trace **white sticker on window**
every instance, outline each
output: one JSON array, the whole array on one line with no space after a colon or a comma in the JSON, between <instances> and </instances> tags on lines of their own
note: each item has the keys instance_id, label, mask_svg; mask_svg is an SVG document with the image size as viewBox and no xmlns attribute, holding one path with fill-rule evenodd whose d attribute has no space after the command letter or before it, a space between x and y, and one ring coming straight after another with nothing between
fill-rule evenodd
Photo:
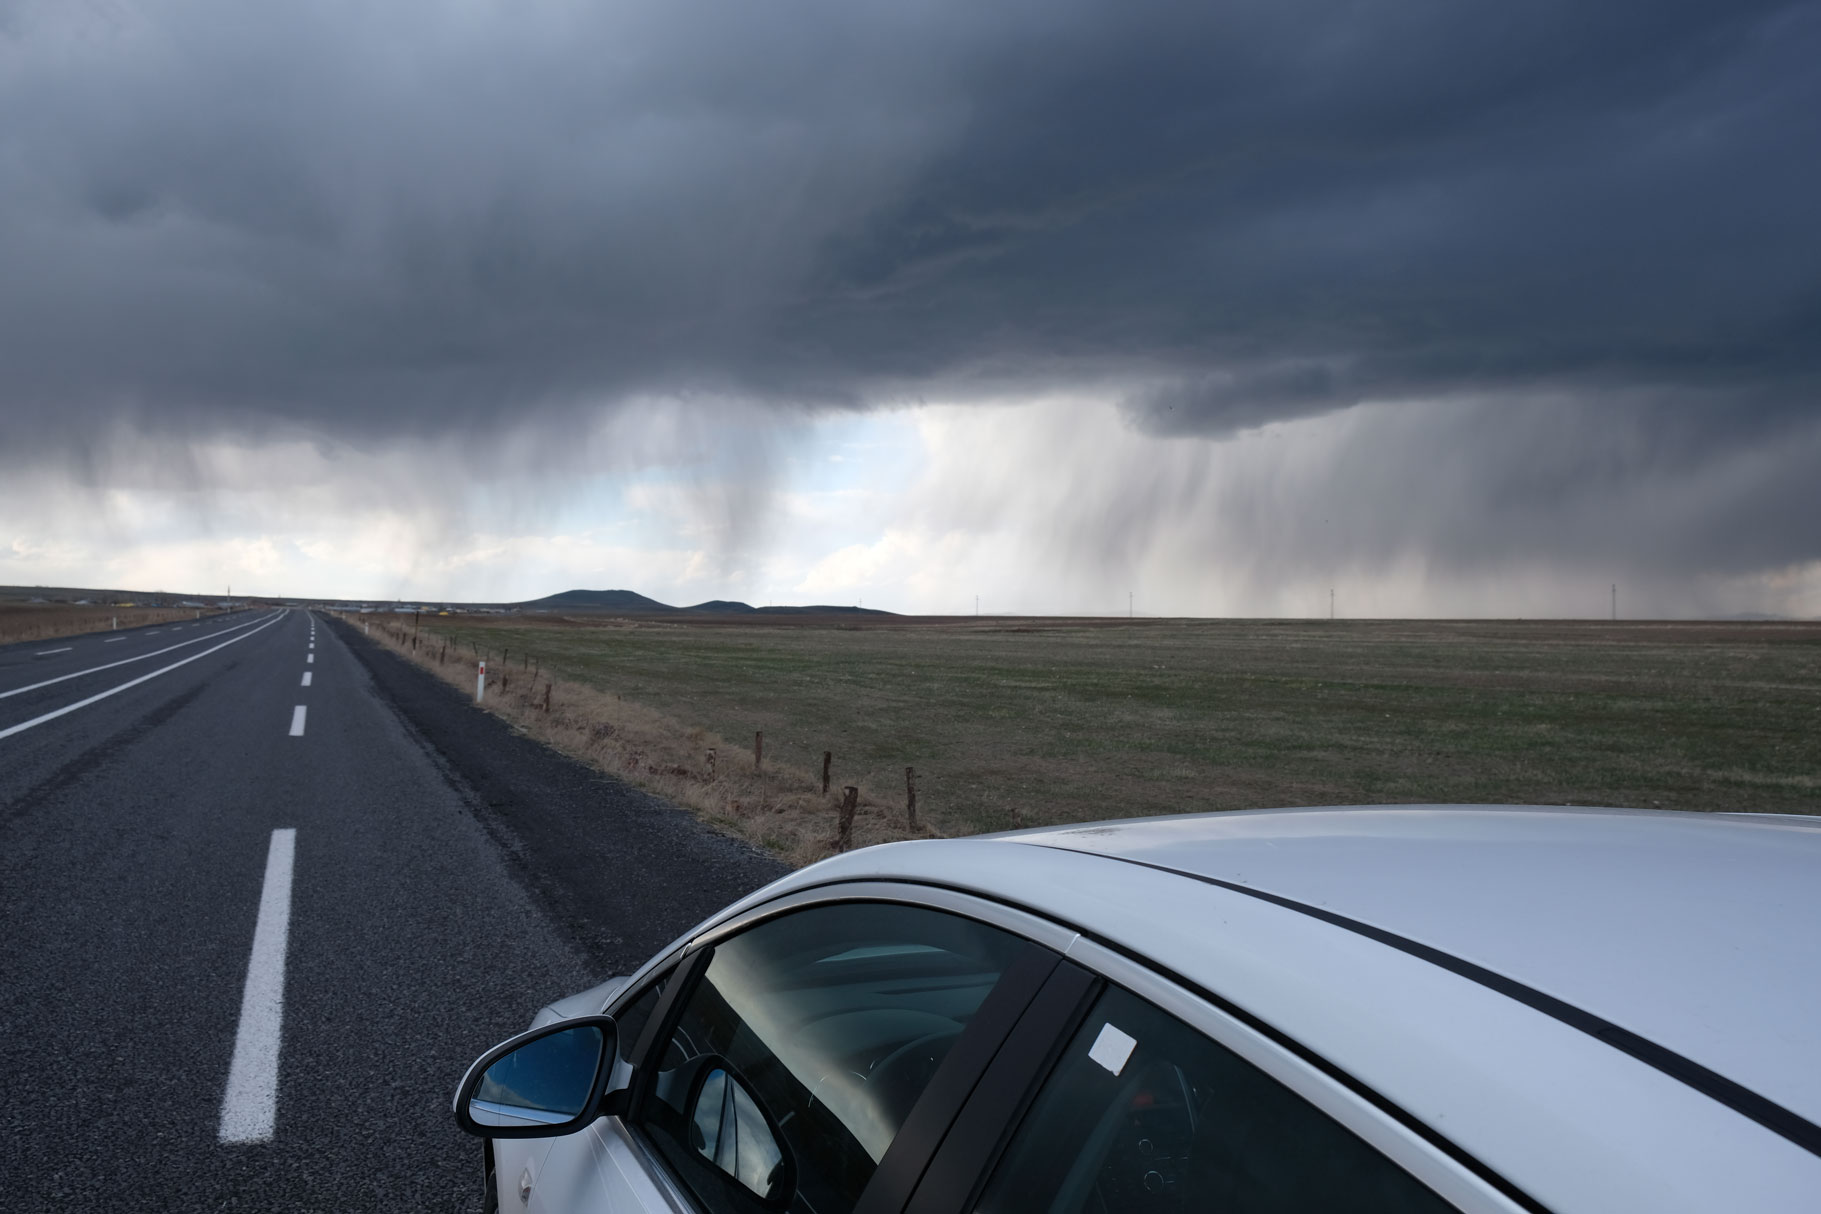
<instances>
[{"instance_id":1,"label":"white sticker on window","mask_svg":"<svg viewBox=\"0 0 1821 1214\"><path fill-rule=\"evenodd\" d=\"M1108 1022L1102 1028L1089 1052L1089 1057L1114 1075L1119 1075L1136 1045L1135 1039Z\"/></svg>"}]
</instances>

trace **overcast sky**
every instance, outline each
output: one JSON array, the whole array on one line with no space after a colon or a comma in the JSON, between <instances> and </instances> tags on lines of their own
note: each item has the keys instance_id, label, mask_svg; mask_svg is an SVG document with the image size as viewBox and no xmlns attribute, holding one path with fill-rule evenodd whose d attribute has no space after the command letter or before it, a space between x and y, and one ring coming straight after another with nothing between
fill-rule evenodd
<instances>
[{"instance_id":1,"label":"overcast sky","mask_svg":"<svg viewBox=\"0 0 1821 1214\"><path fill-rule=\"evenodd\" d=\"M576 586L632 588L671 601L848 602L919 612L1125 612L1300 614L1380 615L1600 615L1615 581L1627 614L1821 613L1821 4L1805 3L1133 2L449 2L0 0L0 582L339 596L518 599Z\"/></svg>"}]
</instances>

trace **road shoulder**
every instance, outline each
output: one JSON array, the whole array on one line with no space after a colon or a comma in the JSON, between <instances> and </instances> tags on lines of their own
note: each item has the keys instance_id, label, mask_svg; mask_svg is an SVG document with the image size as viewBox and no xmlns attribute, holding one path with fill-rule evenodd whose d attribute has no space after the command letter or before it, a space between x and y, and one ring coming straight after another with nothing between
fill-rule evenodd
<instances>
[{"instance_id":1,"label":"road shoulder","mask_svg":"<svg viewBox=\"0 0 1821 1214\"><path fill-rule=\"evenodd\" d=\"M627 972L706 916L788 871L784 864L743 842L714 832L687 811L556 752L467 701L458 691L366 638L340 620L327 624L368 672L376 695L395 713L457 789L472 814L500 845L515 876L601 976Z\"/></svg>"}]
</instances>

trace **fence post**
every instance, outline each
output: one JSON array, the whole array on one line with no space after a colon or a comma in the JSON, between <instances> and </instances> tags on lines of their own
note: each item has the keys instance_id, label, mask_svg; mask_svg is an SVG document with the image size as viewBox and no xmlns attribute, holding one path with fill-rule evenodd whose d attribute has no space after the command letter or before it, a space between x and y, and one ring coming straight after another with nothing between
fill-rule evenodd
<instances>
[{"instance_id":1,"label":"fence post","mask_svg":"<svg viewBox=\"0 0 1821 1214\"><path fill-rule=\"evenodd\" d=\"M846 786L841 806L836 846L838 851L844 852L850 849L852 840L852 828L857 805L858 788L854 786Z\"/></svg>"},{"instance_id":2,"label":"fence post","mask_svg":"<svg viewBox=\"0 0 1821 1214\"><path fill-rule=\"evenodd\" d=\"M827 795L830 785L830 768L832 760L832 752L825 751L823 756L822 773L822 794Z\"/></svg>"},{"instance_id":3,"label":"fence post","mask_svg":"<svg viewBox=\"0 0 1821 1214\"><path fill-rule=\"evenodd\" d=\"M545 690L543 710L547 714L550 712L551 704L551 684L547 681Z\"/></svg>"},{"instance_id":4,"label":"fence post","mask_svg":"<svg viewBox=\"0 0 1821 1214\"><path fill-rule=\"evenodd\" d=\"M716 752L715 748L708 748L706 752L706 761L708 776L707 775L708 782L713 783L717 779L716 764Z\"/></svg>"},{"instance_id":5,"label":"fence post","mask_svg":"<svg viewBox=\"0 0 1821 1214\"><path fill-rule=\"evenodd\" d=\"M754 764L755 770L762 770L763 740L763 731L755 731L754 752Z\"/></svg>"},{"instance_id":6,"label":"fence post","mask_svg":"<svg viewBox=\"0 0 1821 1214\"><path fill-rule=\"evenodd\" d=\"M905 772L907 795L907 819L908 829L915 832L918 828L916 805L916 791L914 773L914 768L907 766Z\"/></svg>"},{"instance_id":7,"label":"fence post","mask_svg":"<svg viewBox=\"0 0 1821 1214\"><path fill-rule=\"evenodd\" d=\"M486 674L486 660L479 661L475 698L477 704L481 703L484 697Z\"/></svg>"}]
</instances>

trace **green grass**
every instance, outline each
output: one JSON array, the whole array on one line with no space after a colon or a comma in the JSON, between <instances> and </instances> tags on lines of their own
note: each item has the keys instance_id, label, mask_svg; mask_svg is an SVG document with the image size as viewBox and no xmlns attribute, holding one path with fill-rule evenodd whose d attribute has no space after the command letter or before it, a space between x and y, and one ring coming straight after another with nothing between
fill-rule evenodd
<instances>
[{"instance_id":1,"label":"green grass","mask_svg":"<svg viewBox=\"0 0 1821 1214\"><path fill-rule=\"evenodd\" d=\"M767 755L819 772L823 750L835 752L835 784L854 783L881 805L902 799L904 766L918 769L919 809L948 833L1103 817L1296 804L1416 801L1607 804L1688 809L1821 813L1821 624L1513 622L1003 621L837 625L527 620L437 620L444 631L499 653L532 654L547 667L735 740L765 731Z\"/></svg>"}]
</instances>

